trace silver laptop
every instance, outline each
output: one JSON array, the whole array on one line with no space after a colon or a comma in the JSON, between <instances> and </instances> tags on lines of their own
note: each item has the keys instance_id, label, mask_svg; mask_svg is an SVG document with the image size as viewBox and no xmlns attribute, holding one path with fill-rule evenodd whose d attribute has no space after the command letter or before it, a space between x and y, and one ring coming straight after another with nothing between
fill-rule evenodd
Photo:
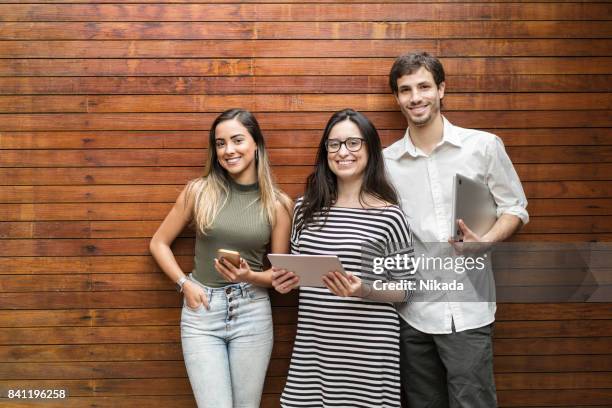
<instances>
[{"instance_id":1,"label":"silver laptop","mask_svg":"<svg viewBox=\"0 0 612 408\"><path fill-rule=\"evenodd\" d=\"M453 190L451 236L456 240L462 240L463 237L457 223L457 219L462 219L469 228L477 234L481 236L488 232L495 223L497 219L497 206L491 193L487 185L476 181L458 173L454 175Z\"/></svg>"}]
</instances>

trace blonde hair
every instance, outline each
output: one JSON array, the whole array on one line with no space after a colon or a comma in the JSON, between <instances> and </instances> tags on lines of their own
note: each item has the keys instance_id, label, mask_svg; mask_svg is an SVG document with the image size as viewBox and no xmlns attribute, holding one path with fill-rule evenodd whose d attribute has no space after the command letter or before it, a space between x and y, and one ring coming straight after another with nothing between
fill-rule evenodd
<instances>
[{"instance_id":1,"label":"blonde hair","mask_svg":"<svg viewBox=\"0 0 612 408\"><path fill-rule=\"evenodd\" d=\"M280 202L290 213L291 199L277 187L274 182L262 132L256 119L250 112L242 109L232 109L224 112L215 119L210 130L207 160L203 176L188 182L186 192L186 205L193 199L193 211L192 224L200 234L206 235L206 231L210 230L217 215L226 203L230 193L230 177L225 169L219 164L215 146L215 134L218 124L224 121L235 119L239 121L249 132L256 144L256 151L255 155L257 178L259 186L259 199L252 203L259 201L262 214L273 227L276 222L276 205Z\"/></svg>"}]
</instances>

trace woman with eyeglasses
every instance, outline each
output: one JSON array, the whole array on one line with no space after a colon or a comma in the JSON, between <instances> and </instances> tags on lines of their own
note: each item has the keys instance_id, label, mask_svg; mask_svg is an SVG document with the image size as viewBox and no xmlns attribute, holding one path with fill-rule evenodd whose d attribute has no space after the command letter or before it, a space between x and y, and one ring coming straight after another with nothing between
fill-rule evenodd
<instances>
[{"instance_id":1,"label":"woman with eyeglasses","mask_svg":"<svg viewBox=\"0 0 612 408\"><path fill-rule=\"evenodd\" d=\"M327 124L318 149L314 172L308 177L305 195L296 202L292 226L291 247L292 254L337 255L349 277L345 277L336 271L330 271L323 279L323 287L300 287L297 333L287 380L281 399L282 407L400 407L399 334L398 316L391 302L406 301L408 294L404 291L377 291L372 288L371 281L409 279L412 270L393 270L387 276L375 275L368 260L372 253L383 253L390 256L393 252L411 254L410 235L406 219L398 205L398 198L385 173L379 136L373 124L362 114L350 109L345 109L334 114ZM291 271L274 268L272 285L281 293L286 293L299 285L299 278Z\"/></svg>"},{"instance_id":2,"label":"woman with eyeglasses","mask_svg":"<svg viewBox=\"0 0 612 408\"><path fill-rule=\"evenodd\" d=\"M262 133L257 120L250 112L240 109L231 109L218 116L211 126L207 161L204 176L191 181L179 196L174 206L152 238L149 249L163 271L180 286L184 301L181 316L181 337L183 354L190 382L199 408L259 408L264 382L273 344L272 317L267 287L271 286L271 269L264 270L264 258L268 248L273 252L288 253L292 205L291 200L275 186L272 180L268 158ZM192 224L196 230L194 269L189 276L184 274L174 257L170 245L187 224ZM239 251L241 258L237 267L225 259L216 257L219 249Z\"/></svg>"}]
</instances>

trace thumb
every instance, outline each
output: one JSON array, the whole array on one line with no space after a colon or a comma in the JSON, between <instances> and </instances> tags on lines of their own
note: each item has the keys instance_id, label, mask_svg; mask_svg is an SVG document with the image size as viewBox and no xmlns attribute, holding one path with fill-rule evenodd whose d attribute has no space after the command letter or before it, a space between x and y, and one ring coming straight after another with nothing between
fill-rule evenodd
<instances>
[{"instance_id":1,"label":"thumb","mask_svg":"<svg viewBox=\"0 0 612 408\"><path fill-rule=\"evenodd\" d=\"M457 222L459 222L459 225L464 234L465 235L469 234L473 235L473 231L468 227L462 219L461 219Z\"/></svg>"},{"instance_id":2,"label":"thumb","mask_svg":"<svg viewBox=\"0 0 612 408\"><path fill-rule=\"evenodd\" d=\"M209 301L207 296L205 292L203 292L200 294L200 298L203 304L208 311L209 308Z\"/></svg>"}]
</instances>

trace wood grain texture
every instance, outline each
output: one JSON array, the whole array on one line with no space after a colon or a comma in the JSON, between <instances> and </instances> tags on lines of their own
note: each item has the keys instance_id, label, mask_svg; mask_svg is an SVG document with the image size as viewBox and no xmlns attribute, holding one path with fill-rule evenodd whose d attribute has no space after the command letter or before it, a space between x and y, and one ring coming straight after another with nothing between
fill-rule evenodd
<instances>
[{"instance_id":1,"label":"wood grain texture","mask_svg":"<svg viewBox=\"0 0 612 408\"><path fill-rule=\"evenodd\" d=\"M395 111L396 103L392 95L385 94L354 94L350 95L334 94L319 95L305 94L281 95L202 95L186 96L166 95L112 96L108 95L88 96L0 96L0 110L6 113L62 113L155 112L221 112L225 106L241 106L253 112L283 112L287 111L302 112L338 111L343 106L353 105L355 110L364 111ZM476 111L553 110L557 111L598 110L612 110L612 93L566 93L552 94L530 93L498 93L478 94L470 93L454 94L450 93L444 97L445 108L451 111Z\"/></svg>"},{"instance_id":2,"label":"wood grain texture","mask_svg":"<svg viewBox=\"0 0 612 408\"><path fill-rule=\"evenodd\" d=\"M575 38L604 39L609 38L612 31L612 24L608 21L507 21L395 22L326 22L132 22L7 22L0 25L0 40L155 40L180 39L184 40L211 39L217 40L238 39L301 39L305 40L320 39L336 40L341 39L460 39L506 38L510 39L543 38Z\"/></svg>"},{"instance_id":3,"label":"wood grain texture","mask_svg":"<svg viewBox=\"0 0 612 408\"><path fill-rule=\"evenodd\" d=\"M178 184L194 178L200 177L203 173L203 166L197 167L190 166L180 167L169 166L162 169L151 166L146 166L135 167L131 166L79 167L57 167L48 167L43 174L34 167L8 167L0 168L0 185L112 185L123 184L124 178L129 176L133 184ZM522 181L532 181L609 180L612 163L546 163L540 164L533 161L514 165ZM303 183L312 171L311 165L275 165L273 169L276 180L281 183ZM530 211L534 202L530 201ZM14 156L19 156L19 152L15 152ZM558 203L563 206L563 201Z\"/></svg>"},{"instance_id":4,"label":"wood grain texture","mask_svg":"<svg viewBox=\"0 0 612 408\"><path fill-rule=\"evenodd\" d=\"M318 0L166 0L138 0L126 3L109 0L0 0L0 395L9 388L68 389L68 400L44 402L47 407L196 407L182 359L178 322L182 299L148 253L148 241L187 181L202 175L210 125L219 112L238 105L254 111L264 131L275 178L291 197L301 195L326 121L333 111L349 106L362 111L375 123L385 147L404 136L405 123L389 90L387 73L397 53L421 49L440 57L446 69L445 116L455 124L489 131L501 137L522 181L528 199L531 221L511 240L518 242L612 242L612 9L607 1L496 1ZM612 303L499 303L494 341L495 375L500 407L608 407L612 398ZM292 350L297 314L297 294L272 294L275 342L261 407L278 408ZM576 284L571 258L562 270L548 269L545 260L530 253L508 254L515 262L496 271L500 279L519 278L534 284ZM182 270L193 269L194 233L186 228L172 247ZM20 401L19 407L40 407L37 401ZM612 285L602 270L592 270L603 276L601 284Z\"/></svg>"},{"instance_id":5,"label":"wood grain texture","mask_svg":"<svg viewBox=\"0 0 612 408\"><path fill-rule=\"evenodd\" d=\"M118 77L62 77L54 76L34 77L30 76L10 77L0 77L0 94L32 95L45 94L91 95L104 94L120 95L125 94L166 94L175 95L194 94L217 95L252 94L282 94L303 93L324 94L385 93L389 91L388 78L383 75L320 76L312 75L292 76L209 77L197 76L182 76L176 77L162 76L148 77L140 76ZM548 74L476 74L454 75L450 73L445 77L450 92L599 92L612 92L612 75ZM6 42L0 53L4 50L6 58L10 58L11 42ZM60 48L66 52L74 52L75 46L68 42L65 48ZM46 43L42 46L46 50L54 47ZM104 44L100 44L98 52L103 52L105 48ZM588 40L588 51L593 45L593 40ZM172 44L171 50L181 49L178 45ZM206 43L198 51L210 49ZM316 47L306 47L311 51L319 49L318 43ZM19 58L27 57L16 52L12 52ZM84 47L89 52L93 52L92 47ZM482 49L481 44L477 44L476 49ZM25 47L26 51L31 52L32 48ZM113 42L113 46L116 50L118 45ZM70 53L69 58L77 57Z\"/></svg>"},{"instance_id":6,"label":"wood grain texture","mask_svg":"<svg viewBox=\"0 0 612 408\"><path fill-rule=\"evenodd\" d=\"M205 4L163 5L73 5L67 4L45 5L8 5L3 7L3 14L0 21L178 21L285 21L289 22L302 21L391 21L516 20L593 20L612 19L609 8L602 4L460 4L441 4L435 5L414 3L410 4L381 4L365 2L361 4L354 4L349 8L342 4L323 4L319 5L299 4L276 5L272 4L229 4L225 5Z\"/></svg>"},{"instance_id":7,"label":"wood grain texture","mask_svg":"<svg viewBox=\"0 0 612 408\"><path fill-rule=\"evenodd\" d=\"M97 40L95 49L90 46L91 42L81 40L27 41L12 41L5 43L0 51L1 58L217 58L240 57L323 57L331 56L340 58L353 57L395 57L398 49L418 48L442 57L527 56L553 57L557 56L574 57L601 56L609 55L610 39L467 39L363 40L221 40L135 40L120 42L109 40Z\"/></svg>"}]
</instances>

